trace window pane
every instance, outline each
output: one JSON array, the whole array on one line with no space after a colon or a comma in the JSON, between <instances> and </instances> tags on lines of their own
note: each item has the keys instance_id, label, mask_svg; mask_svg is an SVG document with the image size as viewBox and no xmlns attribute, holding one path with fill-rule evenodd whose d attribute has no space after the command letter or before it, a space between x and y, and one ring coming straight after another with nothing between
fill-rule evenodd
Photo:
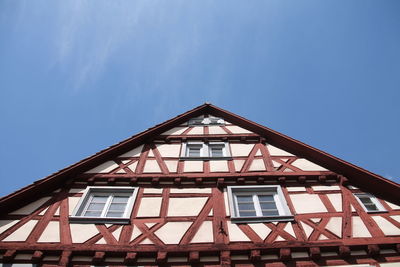
<instances>
[{"instance_id":1,"label":"window pane","mask_svg":"<svg viewBox=\"0 0 400 267\"><path fill-rule=\"evenodd\" d=\"M99 217L101 215L101 211L89 211L89 210L83 215L86 217Z\"/></svg>"},{"instance_id":2,"label":"window pane","mask_svg":"<svg viewBox=\"0 0 400 267\"><path fill-rule=\"evenodd\" d=\"M275 202L260 202L261 209L277 209Z\"/></svg>"},{"instance_id":3,"label":"window pane","mask_svg":"<svg viewBox=\"0 0 400 267\"><path fill-rule=\"evenodd\" d=\"M113 202L110 206L109 211L121 211L123 212L125 210L126 204L114 203Z\"/></svg>"},{"instance_id":4,"label":"window pane","mask_svg":"<svg viewBox=\"0 0 400 267\"><path fill-rule=\"evenodd\" d=\"M280 213L276 210L262 210L263 217L264 216L278 216L279 214Z\"/></svg>"},{"instance_id":5,"label":"window pane","mask_svg":"<svg viewBox=\"0 0 400 267\"><path fill-rule=\"evenodd\" d=\"M200 157L200 152L201 148L199 147L190 147L188 148L189 150L188 156L191 157Z\"/></svg>"},{"instance_id":6,"label":"window pane","mask_svg":"<svg viewBox=\"0 0 400 267\"><path fill-rule=\"evenodd\" d=\"M125 213L121 212L108 212L106 216L107 217L123 217L123 214Z\"/></svg>"},{"instance_id":7,"label":"window pane","mask_svg":"<svg viewBox=\"0 0 400 267\"><path fill-rule=\"evenodd\" d=\"M127 203L129 199L129 197L127 196L114 196L113 201L112 199L112 203Z\"/></svg>"},{"instance_id":8,"label":"window pane","mask_svg":"<svg viewBox=\"0 0 400 267\"><path fill-rule=\"evenodd\" d=\"M241 211L239 213L241 218L242 217L247 217L256 216L256 212L254 211Z\"/></svg>"},{"instance_id":9,"label":"window pane","mask_svg":"<svg viewBox=\"0 0 400 267\"><path fill-rule=\"evenodd\" d=\"M219 147L216 146L212 147L211 148L211 157L223 157L223 147Z\"/></svg>"},{"instance_id":10,"label":"window pane","mask_svg":"<svg viewBox=\"0 0 400 267\"><path fill-rule=\"evenodd\" d=\"M245 203L241 204L243 203L238 203L238 206L240 211L247 210L254 211L255 209L253 203Z\"/></svg>"},{"instance_id":11,"label":"window pane","mask_svg":"<svg viewBox=\"0 0 400 267\"><path fill-rule=\"evenodd\" d=\"M372 203L373 204L365 204L366 209L369 211L377 211L378 209L376 205Z\"/></svg>"},{"instance_id":12,"label":"window pane","mask_svg":"<svg viewBox=\"0 0 400 267\"><path fill-rule=\"evenodd\" d=\"M93 203L106 203L106 202L108 198L108 196L93 196L92 200L90 201Z\"/></svg>"},{"instance_id":13,"label":"window pane","mask_svg":"<svg viewBox=\"0 0 400 267\"><path fill-rule=\"evenodd\" d=\"M237 195L237 200L239 203L244 202L249 202L253 203L253 199L252 195Z\"/></svg>"},{"instance_id":14,"label":"window pane","mask_svg":"<svg viewBox=\"0 0 400 267\"><path fill-rule=\"evenodd\" d=\"M104 207L105 203L92 203L88 206L88 210L95 211L102 211Z\"/></svg>"},{"instance_id":15,"label":"window pane","mask_svg":"<svg viewBox=\"0 0 400 267\"><path fill-rule=\"evenodd\" d=\"M274 203L274 196L272 195L258 195L259 201L262 202L267 201L271 202L272 200Z\"/></svg>"}]
</instances>

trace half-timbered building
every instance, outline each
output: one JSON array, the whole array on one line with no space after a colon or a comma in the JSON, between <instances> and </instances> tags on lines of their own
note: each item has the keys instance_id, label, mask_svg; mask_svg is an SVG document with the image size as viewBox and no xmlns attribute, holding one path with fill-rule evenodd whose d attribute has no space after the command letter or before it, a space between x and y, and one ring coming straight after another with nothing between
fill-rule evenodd
<instances>
[{"instance_id":1,"label":"half-timbered building","mask_svg":"<svg viewBox=\"0 0 400 267\"><path fill-rule=\"evenodd\" d=\"M400 186L389 180L258 124L209 104L205 104L125 140L75 164L0 199L0 266L197 266L201 267L232 266L248 267L253 266L400 266Z\"/></svg>"}]
</instances>

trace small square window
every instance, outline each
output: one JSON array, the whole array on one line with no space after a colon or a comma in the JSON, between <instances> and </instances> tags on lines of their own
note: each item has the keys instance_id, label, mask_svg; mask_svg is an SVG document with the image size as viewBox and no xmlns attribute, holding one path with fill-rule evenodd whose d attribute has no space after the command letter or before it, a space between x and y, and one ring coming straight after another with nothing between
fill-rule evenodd
<instances>
[{"instance_id":1,"label":"small square window","mask_svg":"<svg viewBox=\"0 0 400 267\"><path fill-rule=\"evenodd\" d=\"M201 144L191 144L187 145L187 156L190 157L201 157L201 152L203 145Z\"/></svg>"},{"instance_id":2,"label":"small square window","mask_svg":"<svg viewBox=\"0 0 400 267\"><path fill-rule=\"evenodd\" d=\"M226 147L222 144L223 145L210 145L209 147L210 153L210 157L223 157L224 155L224 147Z\"/></svg>"},{"instance_id":3,"label":"small square window","mask_svg":"<svg viewBox=\"0 0 400 267\"><path fill-rule=\"evenodd\" d=\"M182 149L181 158L186 159L227 159L230 155L229 150L228 143L222 142L213 142L205 143L197 141L198 142L193 142L183 143Z\"/></svg>"},{"instance_id":4,"label":"small square window","mask_svg":"<svg viewBox=\"0 0 400 267\"><path fill-rule=\"evenodd\" d=\"M354 194L361 205L364 209L365 211L370 212L377 212L386 211L385 209L379 201L373 196L369 194L365 193L357 193L355 194Z\"/></svg>"},{"instance_id":5,"label":"small square window","mask_svg":"<svg viewBox=\"0 0 400 267\"><path fill-rule=\"evenodd\" d=\"M248 222L255 221L259 222L278 221L284 221L293 220L293 217L290 212L280 186L230 186L228 189L229 202L232 216L231 218L232 222Z\"/></svg>"},{"instance_id":6,"label":"small square window","mask_svg":"<svg viewBox=\"0 0 400 267\"><path fill-rule=\"evenodd\" d=\"M137 188L127 187L88 187L79 202L70 218L71 221L76 221L92 223L93 222L129 223L129 220L133 205L137 192Z\"/></svg>"}]
</instances>

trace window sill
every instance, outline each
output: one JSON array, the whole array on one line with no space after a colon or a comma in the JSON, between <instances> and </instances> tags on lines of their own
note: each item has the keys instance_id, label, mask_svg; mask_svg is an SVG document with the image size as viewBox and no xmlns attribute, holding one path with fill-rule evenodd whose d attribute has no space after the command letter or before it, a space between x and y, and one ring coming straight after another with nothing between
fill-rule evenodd
<instances>
[{"instance_id":1,"label":"window sill","mask_svg":"<svg viewBox=\"0 0 400 267\"><path fill-rule=\"evenodd\" d=\"M230 157L180 157L179 161L180 160L182 161L187 160L191 161L191 160L195 161L202 160L231 160L234 158Z\"/></svg>"},{"instance_id":2,"label":"window sill","mask_svg":"<svg viewBox=\"0 0 400 267\"><path fill-rule=\"evenodd\" d=\"M249 223L268 222L279 222L294 221L294 216L292 215L288 215L284 216L278 216L258 217L231 217L231 222L234 223Z\"/></svg>"},{"instance_id":3,"label":"window sill","mask_svg":"<svg viewBox=\"0 0 400 267\"><path fill-rule=\"evenodd\" d=\"M69 217L69 221L70 223L97 224L102 224L106 223L119 224L130 224L130 218L109 218L89 217L83 217L75 216L71 216Z\"/></svg>"}]
</instances>

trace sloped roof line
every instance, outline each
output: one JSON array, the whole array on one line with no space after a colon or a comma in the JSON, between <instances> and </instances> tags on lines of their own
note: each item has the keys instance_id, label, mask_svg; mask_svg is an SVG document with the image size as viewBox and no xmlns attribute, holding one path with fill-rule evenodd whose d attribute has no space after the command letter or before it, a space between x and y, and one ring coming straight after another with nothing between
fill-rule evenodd
<instances>
[{"instance_id":1,"label":"sloped roof line","mask_svg":"<svg viewBox=\"0 0 400 267\"><path fill-rule=\"evenodd\" d=\"M80 172L85 171L123 152L133 148L135 146L152 138L173 127L177 126L190 118L206 113L216 116L219 116L237 125L259 134L267 139L268 143L310 160L329 169L347 177L359 187L368 189L378 196L383 194L393 202L399 202L396 198L392 198L387 194L400 195L400 185L383 177L366 170L292 138L242 117L208 103L206 103L173 118L126 139L55 173L35 182L34 183L0 199L0 211L12 209L15 202L22 201L29 199L29 195L33 195L39 192L41 187L51 188L55 188L60 185L60 182L71 179Z\"/></svg>"}]
</instances>

